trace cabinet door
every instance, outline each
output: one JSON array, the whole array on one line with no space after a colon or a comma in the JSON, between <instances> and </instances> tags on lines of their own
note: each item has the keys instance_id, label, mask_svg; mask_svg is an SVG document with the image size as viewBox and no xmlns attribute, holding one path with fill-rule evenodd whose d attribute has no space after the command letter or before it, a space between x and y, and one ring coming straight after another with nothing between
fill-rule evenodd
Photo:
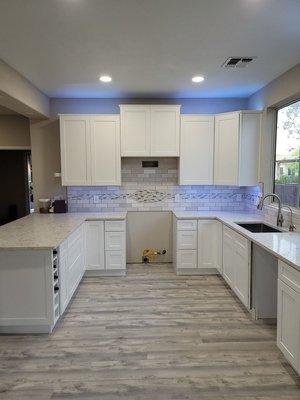
<instances>
[{"instance_id":1,"label":"cabinet door","mask_svg":"<svg viewBox=\"0 0 300 400\"><path fill-rule=\"evenodd\" d=\"M121 166L120 143L120 129L119 116L112 115L91 116L91 161L92 185L121 185Z\"/></svg>"},{"instance_id":2,"label":"cabinet door","mask_svg":"<svg viewBox=\"0 0 300 400\"><path fill-rule=\"evenodd\" d=\"M213 184L213 169L214 147L214 116L200 116L190 115L190 116L181 116L180 153L179 184L184 185L208 185Z\"/></svg>"},{"instance_id":3,"label":"cabinet door","mask_svg":"<svg viewBox=\"0 0 300 400\"><path fill-rule=\"evenodd\" d=\"M120 105L121 115L121 155L129 157L150 156L150 105Z\"/></svg>"},{"instance_id":4,"label":"cabinet door","mask_svg":"<svg viewBox=\"0 0 300 400\"><path fill-rule=\"evenodd\" d=\"M283 353L286 358L296 370L299 373L299 361L300 343L299 339L300 335L300 320L299 316L300 304L300 294L299 294L279 279L278 282L278 287L277 332L277 344L279 348Z\"/></svg>"},{"instance_id":5,"label":"cabinet door","mask_svg":"<svg viewBox=\"0 0 300 400\"><path fill-rule=\"evenodd\" d=\"M230 229L224 227L223 232L223 276L227 283L232 287L233 287L234 279L234 237Z\"/></svg>"},{"instance_id":6,"label":"cabinet door","mask_svg":"<svg viewBox=\"0 0 300 400\"><path fill-rule=\"evenodd\" d=\"M235 234L236 237L234 243L235 247L234 260L234 284L233 288L235 292L244 305L249 309L249 301L250 279L250 242L245 238L237 234Z\"/></svg>"},{"instance_id":7,"label":"cabinet door","mask_svg":"<svg viewBox=\"0 0 300 400\"><path fill-rule=\"evenodd\" d=\"M85 262L87 270L105 270L104 244L104 221L86 221L85 224Z\"/></svg>"},{"instance_id":8,"label":"cabinet door","mask_svg":"<svg viewBox=\"0 0 300 400\"><path fill-rule=\"evenodd\" d=\"M91 184L90 164L89 160L90 154L90 122L88 116L70 115L71 116L65 115L60 117L60 129L61 151L61 163L62 185L86 185Z\"/></svg>"},{"instance_id":9,"label":"cabinet door","mask_svg":"<svg viewBox=\"0 0 300 400\"><path fill-rule=\"evenodd\" d=\"M216 115L215 120L215 144L214 167L214 183L222 185L238 185L239 153L239 113L231 113L229 114Z\"/></svg>"},{"instance_id":10,"label":"cabinet door","mask_svg":"<svg viewBox=\"0 0 300 400\"><path fill-rule=\"evenodd\" d=\"M212 269L216 268L217 252L218 248L217 237L217 228L216 221L210 220L204 221L206 220L199 220L198 223L198 268L212 268Z\"/></svg>"},{"instance_id":11,"label":"cabinet door","mask_svg":"<svg viewBox=\"0 0 300 400\"><path fill-rule=\"evenodd\" d=\"M179 156L179 145L180 123L180 106L153 106L152 104L151 109L151 156L164 157L173 156Z\"/></svg>"}]
</instances>

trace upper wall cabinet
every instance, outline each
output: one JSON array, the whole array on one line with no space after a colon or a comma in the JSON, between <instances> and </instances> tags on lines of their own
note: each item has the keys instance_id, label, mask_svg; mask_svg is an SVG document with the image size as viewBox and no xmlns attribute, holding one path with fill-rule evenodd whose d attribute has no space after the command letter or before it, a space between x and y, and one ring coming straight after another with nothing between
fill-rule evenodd
<instances>
[{"instance_id":1,"label":"upper wall cabinet","mask_svg":"<svg viewBox=\"0 0 300 400\"><path fill-rule=\"evenodd\" d=\"M215 115L215 141L214 164L214 183L218 185L227 185L248 186L257 185L258 181L259 160L260 138L261 113L252 111L243 111L237 112Z\"/></svg>"},{"instance_id":2,"label":"upper wall cabinet","mask_svg":"<svg viewBox=\"0 0 300 400\"><path fill-rule=\"evenodd\" d=\"M99 116L95 116L90 119L91 123L91 180L93 185L121 185L121 168L120 145L120 127L119 116L113 115L101 115Z\"/></svg>"},{"instance_id":3,"label":"upper wall cabinet","mask_svg":"<svg viewBox=\"0 0 300 400\"><path fill-rule=\"evenodd\" d=\"M149 156L150 154L150 119L151 111L149 105L120 105L121 115L121 155L126 157Z\"/></svg>"},{"instance_id":4,"label":"upper wall cabinet","mask_svg":"<svg viewBox=\"0 0 300 400\"><path fill-rule=\"evenodd\" d=\"M167 106L151 105L151 136L151 146L150 155L160 157L173 157L179 156L180 120L180 106Z\"/></svg>"},{"instance_id":5,"label":"upper wall cabinet","mask_svg":"<svg viewBox=\"0 0 300 400\"><path fill-rule=\"evenodd\" d=\"M118 115L60 115L60 122L61 154L62 183L64 186L103 185L121 185L120 144L120 124Z\"/></svg>"},{"instance_id":6,"label":"upper wall cabinet","mask_svg":"<svg viewBox=\"0 0 300 400\"><path fill-rule=\"evenodd\" d=\"M121 115L121 156L134 157L146 156L165 157L173 157L179 156L180 119L180 106L176 105L120 105Z\"/></svg>"},{"instance_id":7,"label":"upper wall cabinet","mask_svg":"<svg viewBox=\"0 0 300 400\"><path fill-rule=\"evenodd\" d=\"M213 184L213 170L214 148L214 116L210 115L186 115L181 117L180 157L179 178L179 185L209 185Z\"/></svg>"},{"instance_id":8,"label":"upper wall cabinet","mask_svg":"<svg viewBox=\"0 0 300 400\"><path fill-rule=\"evenodd\" d=\"M87 185L91 184L90 161L90 122L88 117L84 115L64 115L60 117L60 131L62 184L65 185Z\"/></svg>"}]
</instances>

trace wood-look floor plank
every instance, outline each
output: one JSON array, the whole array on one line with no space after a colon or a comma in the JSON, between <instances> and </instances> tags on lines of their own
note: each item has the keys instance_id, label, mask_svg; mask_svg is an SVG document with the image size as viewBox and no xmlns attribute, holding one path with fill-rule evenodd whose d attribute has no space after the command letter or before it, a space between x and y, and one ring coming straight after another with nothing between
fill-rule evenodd
<instances>
[{"instance_id":1,"label":"wood-look floor plank","mask_svg":"<svg viewBox=\"0 0 300 400\"><path fill-rule=\"evenodd\" d=\"M117 399L132 400L174 399L203 400L229 399L238 400L300 400L300 380L276 347L276 326L262 322L254 322L223 280L217 276L196 276L192 277L176 276L170 265L129 265L127 277L105 278L88 277L83 280L73 301L52 335L0 335L0 400L94 399L113 400Z\"/></svg>"}]
</instances>

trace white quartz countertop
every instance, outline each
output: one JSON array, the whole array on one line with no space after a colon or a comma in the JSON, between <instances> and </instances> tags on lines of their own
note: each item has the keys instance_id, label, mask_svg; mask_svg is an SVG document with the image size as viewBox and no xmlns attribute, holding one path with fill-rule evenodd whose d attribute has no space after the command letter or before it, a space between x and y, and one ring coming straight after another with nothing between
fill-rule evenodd
<instances>
[{"instance_id":1,"label":"white quartz countertop","mask_svg":"<svg viewBox=\"0 0 300 400\"><path fill-rule=\"evenodd\" d=\"M249 222L263 222L271 226L273 226L265 221L264 218L263 213L259 212L255 213L229 212L207 211L209 212L186 212L182 211L178 212L174 211L174 215L179 219L216 219L234 230L271 253L276 257L300 270L300 233L294 232L287 232L284 228L282 233L252 233L236 224L238 223Z\"/></svg>"},{"instance_id":2,"label":"white quartz countertop","mask_svg":"<svg viewBox=\"0 0 300 400\"><path fill-rule=\"evenodd\" d=\"M122 220L126 219L126 212L114 212L112 213L77 213L55 214L41 214L35 213L22 218L0 227L0 249L52 249L58 246L78 227L87 220Z\"/></svg>"}]
</instances>

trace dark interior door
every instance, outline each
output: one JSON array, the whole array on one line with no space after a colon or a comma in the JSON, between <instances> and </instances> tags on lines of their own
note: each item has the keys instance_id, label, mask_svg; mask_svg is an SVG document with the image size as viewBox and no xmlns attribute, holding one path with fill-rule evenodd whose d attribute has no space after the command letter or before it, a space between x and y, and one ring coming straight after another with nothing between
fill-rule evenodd
<instances>
[{"instance_id":1,"label":"dark interior door","mask_svg":"<svg viewBox=\"0 0 300 400\"><path fill-rule=\"evenodd\" d=\"M0 150L0 183L1 187L0 194L0 225L7 223L24 216L30 213L29 196L28 173L28 158L30 155L30 151L16 150Z\"/></svg>"}]
</instances>

